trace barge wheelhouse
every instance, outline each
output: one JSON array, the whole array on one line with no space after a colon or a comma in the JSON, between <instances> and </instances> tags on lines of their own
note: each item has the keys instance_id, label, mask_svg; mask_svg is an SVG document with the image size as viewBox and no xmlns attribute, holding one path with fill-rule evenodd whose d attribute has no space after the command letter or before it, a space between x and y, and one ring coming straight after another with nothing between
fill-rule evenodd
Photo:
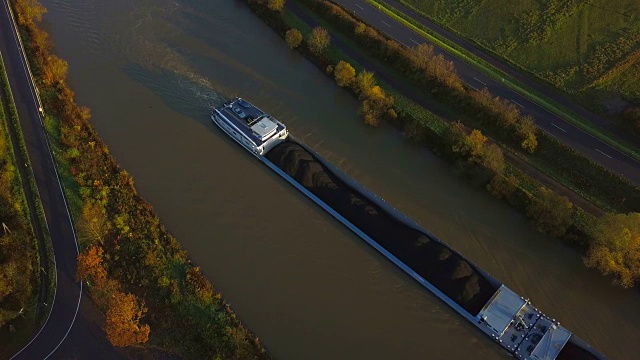
<instances>
[{"instance_id":1,"label":"barge wheelhouse","mask_svg":"<svg viewBox=\"0 0 640 360\"><path fill-rule=\"evenodd\" d=\"M233 100L226 102L221 106L214 109L211 118L219 127L240 144L256 156L264 155L268 151L286 139L288 135L288 131L285 125L247 101L241 98L234 98Z\"/></svg>"}]
</instances>

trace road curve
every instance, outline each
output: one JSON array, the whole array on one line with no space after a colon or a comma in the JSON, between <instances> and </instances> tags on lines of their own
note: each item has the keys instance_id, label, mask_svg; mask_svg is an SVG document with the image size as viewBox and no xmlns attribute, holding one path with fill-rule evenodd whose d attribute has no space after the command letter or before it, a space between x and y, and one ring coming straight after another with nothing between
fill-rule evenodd
<instances>
[{"instance_id":1,"label":"road curve","mask_svg":"<svg viewBox=\"0 0 640 360\"><path fill-rule=\"evenodd\" d=\"M536 124L540 129L611 171L627 179L636 186L640 186L640 162L630 157L624 153L610 146L599 139L566 121L508 87L501 82L490 77L468 63L445 51L412 30L406 27L375 7L363 0L331 0L347 9L370 25L404 45L408 47L414 47L425 42L434 46L435 53L441 54L448 60L453 62L459 76L467 86L477 89L487 88L492 94L511 101L520 108L523 114L528 114L534 117ZM604 120L591 113L548 89L543 89L538 84L535 89L554 100L571 109L602 127ZM398 10L415 19L456 43L464 41L420 16L411 10L392 0L384 0ZM509 74L514 72L519 81L523 81L524 76L510 69ZM480 51L474 48L473 54L479 55ZM473 46L468 43L464 48ZM490 64L495 65L495 58Z\"/></svg>"},{"instance_id":2,"label":"road curve","mask_svg":"<svg viewBox=\"0 0 640 360\"><path fill-rule=\"evenodd\" d=\"M75 281L76 263L78 248L70 215L46 137L34 87L32 83L10 14L7 0L2 0L0 7L0 51L3 55L6 69L16 105L30 161L40 195L53 245L56 273L56 281L55 294L50 313L44 325L29 343L11 359L45 359L52 355L63 342L74 324L82 296L82 284Z\"/></svg>"}]
</instances>

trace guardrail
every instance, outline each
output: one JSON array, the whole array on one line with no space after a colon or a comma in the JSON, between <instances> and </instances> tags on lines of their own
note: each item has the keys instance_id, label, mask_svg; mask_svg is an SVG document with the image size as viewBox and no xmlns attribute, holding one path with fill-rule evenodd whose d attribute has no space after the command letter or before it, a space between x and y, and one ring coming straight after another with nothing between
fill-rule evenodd
<instances>
[{"instance_id":1,"label":"guardrail","mask_svg":"<svg viewBox=\"0 0 640 360\"><path fill-rule=\"evenodd\" d=\"M7 3L7 7L9 11L10 15L10 19L13 27L17 36L18 41L20 50L30 78L34 89L39 108L39 112L44 116L44 108L43 108L38 88L35 86L35 82L28 59L24 50L23 42L22 41L18 27L16 22L14 13L10 3ZM41 118L41 122L44 127L43 119Z\"/></svg>"}]
</instances>

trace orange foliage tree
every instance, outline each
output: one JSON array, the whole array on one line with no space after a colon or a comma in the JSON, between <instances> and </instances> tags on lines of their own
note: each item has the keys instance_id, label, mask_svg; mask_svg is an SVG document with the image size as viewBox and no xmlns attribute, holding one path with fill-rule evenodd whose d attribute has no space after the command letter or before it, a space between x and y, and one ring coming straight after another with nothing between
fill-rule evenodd
<instances>
[{"instance_id":1,"label":"orange foliage tree","mask_svg":"<svg viewBox=\"0 0 640 360\"><path fill-rule=\"evenodd\" d=\"M356 73L354 68L347 62L343 61L339 61L337 65L335 66L334 71L334 75L336 83L341 87L345 87L351 85L355 78Z\"/></svg>"},{"instance_id":2,"label":"orange foliage tree","mask_svg":"<svg viewBox=\"0 0 640 360\"><path fill-rule=\"evenodd\" d=\"M78 281L90 279L97 287L105 284L107 278L107 274L102 264L103 258L102 259L103 251L102 247L93 245L89 249L78 256L77 272L76 277Z\"/></svg>"},{"instance_id":3,"label":"orange foliage tree","mask_svg":"<svg viewBox=\"0 0 640 360\"><path fill-rule=\"evenodd\" d=\"M139 322L147 310L141 302L140 304L138 300L133 294L126 294L120 291L116 291L110 299L106 316L106 324L105 329L108 338L112 345L121 347L138 344L142 344L147 342L150 331L150 327Z\"/></svg>"}]
</instances>

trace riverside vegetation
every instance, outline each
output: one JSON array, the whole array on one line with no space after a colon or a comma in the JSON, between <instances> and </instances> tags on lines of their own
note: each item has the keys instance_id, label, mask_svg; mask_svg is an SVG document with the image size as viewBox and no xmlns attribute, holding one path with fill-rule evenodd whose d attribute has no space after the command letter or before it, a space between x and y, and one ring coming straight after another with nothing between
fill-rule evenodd
<instances>
[{"instance_id":1,"label":"riverside vegetation","mask_svg":"<svg viewBox=\"0 0 640 360\"><path fill-rule=\"evenodd\" d=\"M132 177L118 166L105 145L89 124L90 110L75 104L73 92L66 83L67 63L53 54L51 42L46 34L38 25L46 9L35 0L13 0L12 3L46 113L45 124L76 226L81 253L78 259L78 278L87 281L93 300L106 314L105 332L114 346L126 346L147 342L190 358L208 358L265 359L270 357L253 334L243 326L203 274L189 259L186 253L164 227L150 205L136 193Z\"/></svg>"},{"instance_id":2,"label":"riverside vegetation","mask_svg":"<svg viewBox=\"0 0 640 360\"><path fill-rule=\"evenodd\" d=\"M482 2L465 0L399 0L404 4L485 48L512 63L561 89L575 95L584 105L599 104L599 110L617 114L617 119L624 121L640 135L640 115L634 115L633 110L640 106L640 7L635 0L557 0L541 1L527 0L511 2L506 7L501 1L491 0Z\"/></svg>"},{"instance_id":3,"label":"riverside vegetation","mask_svg":"<svg viewBox=\"0 0 640 360\"><path fill-rule=\"evenodd\" d=\"M3 121L12 146L7 154L13 161L14 167L8 166L6 176L10 176L11 170L18 170L15 175L21 184L22 199L27 218L30 222L36 242L29 246L32 239L28 236L21 238L22 246L33 251L36 261L32 270L37 278L33 293L33 297L30 301L21 303L21 307L17 314L10 312L5 313L5 319L0 321L0 327L6 326L9 331L0 333L0 343L5 335L9 337L5 342L9 346L4 346L0 351L0 357L13 353L22 345L29 341L35 328L44 321L44 317L52 303L55 289L55 271L51 271L53 264L53 245L49 234L44 212L27 151L26 144L23 137L17 111L11 91L9 81L4 66L2 57L0 55L0 81L2 85L0 92L0 121ZM22 261L28 261L31 256L25 256ZM27 269L22 269L24 275L28 273ZM12 251L10 244L7 251ZM11 230L7 227L5 234ZM15 289L13 283L11 291ZM8 319L7 323L3 322Z\"/></svg>"},{"instance_id":4,"label":"riverside vegetation","mask_svg":"<svg viewBox=\"0 0 640 360\"><path fill-rule=\"evenodd\" d=\"M0 336L0 342L9 345L16 342L15 336L19 334L20 341L27 339L37 322L36 313L31 310L38 307L38 290L41 285L38 276L40 265L40 260L38 252L38 245L35 238L20 175L9 132L9 120L5 108L10 109L8 83L3 81L3 87L0 91L0 218L1 225L0 232L0 328L2 332ZM0 356L9 356L9 354L0 349ZM0 75L4 75L4 68L0 62Z\"/></svg>"},{"instance_id":5,"label":"riverside vegetation","mask_svg":"<svg viewBox=\"0 0 640 360\"><path fill-rule=\"evenodd\" d=\"M482 184L496 197L505 199L528 215L540 231L559 237L579 246L586 252L585 264L599 268L604 274L613 274L615 282L627 287L632 286L640 277L639 229L631 225L635 215L607 215L599 219L572 204L569 200L544 187L505 161L501 146L534 164L581 195L608 211L626 213L640 210L640 190L545 134L538 132L530 117L521 115L516 107L492 95L487 90L475 91L465 88L455 73L453 65L433 53L433 49L426 44L410 50L363 23L339 6L325 0L298 0L313 14L333 28L335 36L342 36L361 51L382 61L440 100L461 107L460 117L463 122L448 122L427 111L395 91L387 85L376 86L373 74L362 70L356 75L356 68L363 69L358 63L347 63L348 57L335 47L330 45L320 53L314 50L312 32L318 32L286 10L276 11L269 9L262 0L248 0L249 7L286 39L299 32L305 38L301 41L288 42L289 46L299 50L336 80L337 84L350 90L362 100L360 111L366 123L377 125L380 120L385 119L402 128L407 136L434 148L447 159L457 163L474 182ZM380 108L373 112L367 101L374 88L381 93ZM615 229L628 235L621 241L605 235L603 228ZM482 131L487 131L496 142L489 141Z\"/></svg>"}]
</instances>

